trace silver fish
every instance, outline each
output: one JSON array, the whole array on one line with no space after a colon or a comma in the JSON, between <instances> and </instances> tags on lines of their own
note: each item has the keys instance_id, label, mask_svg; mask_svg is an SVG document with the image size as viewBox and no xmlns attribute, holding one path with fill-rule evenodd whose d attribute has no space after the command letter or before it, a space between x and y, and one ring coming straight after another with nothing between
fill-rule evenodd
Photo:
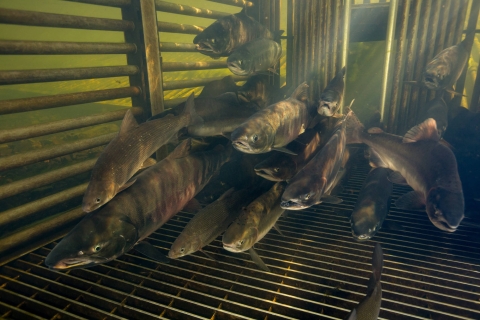
<instances>
[{"instance_id":1,"label":"silver fish","mask_svg":"<svg viewBox=\"0 0 480 320\"><path fill-rule=\"evenodd\" d=\"M282 52L280 44L272 40L266 39L258 39L247 43L237 48L227 59L227 65L231 72L237 75L244 76L251 75L260 72L265 72L273 69L280 59Z\"/></svg>"},{"instance_id":2,"label":"silver fish","mask_svg":"<svg viewBox=\"0 0 480 320\"><path fill-rule=\"evenodd\" d=\"M247 153L265 153L274 150L287 151L284 147L303 133L308 126L311 120L311 111L305 101L307 97L307 91L308 85L303 82L294 92L291 97L287 99L274 104L259 111L253 115L231 133L231 138L233 146L239 151Z\"/></svg>"},{"instance_id":3,"label":"silver fish","mask_svg":"<svg viewBox=\"0 0 480 320\"><path fill-rule=\"evenodd\" d=\"M96 162L92 172L91 178L83 199L82 208L85 212L90 212L100 207L112 199L116 194L132 185L136 178L129 180L142 166L142 165L156 150L169 141L175 138L179 130L190 125L203 122L203 121L196 113L194 108L193 93L187 101L185 109L181 115L177 116L170 115L164 118L146 122L138 125L130 110L126 114L123 120L119 133L107 146L103 151Z\"/></svg>"}]
</instances>

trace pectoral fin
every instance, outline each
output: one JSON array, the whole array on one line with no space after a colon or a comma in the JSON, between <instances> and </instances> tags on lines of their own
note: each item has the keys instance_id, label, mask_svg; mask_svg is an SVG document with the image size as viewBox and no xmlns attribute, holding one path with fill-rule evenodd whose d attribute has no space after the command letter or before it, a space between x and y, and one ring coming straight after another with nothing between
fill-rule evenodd
<instances>
[{"instance_id":1,"label":"pectoral fin","mask_svg":"<svg viewBox=\"0 0 480 320\"><path fill-rule=\"evenodd\" d=\"M418 191L412 191L405 194L396 200L395 204L397 208L409 210L420 210L424 208L425 204L425 199L423 193Z\"/></svg>"},{"instance_id":2,"label":"pectoral fin","mask_svg":"<svg viewBox=\"0 0 480 320\"><path fill-rule=\"evenodd\" d=\"M214 261L216 261L216 260L212 255L208 253L203 250L200 250L206 257Z\"/></svg>"},{"instance_id":3,"label":"pectoral fin","mask_svg":"<svg viewBox=\"0 0 480 320\"><path fill-rule=\"evenodd\" d=\"M147 168L156 164L157 163L155 159L151 158L149 158L145 160L139 170Z\"/></svg>"},{"instance_id":4,"label":"pectoral fin","mask_svg":"<svg viewBox=\"0 0 480 320\"><path fill-rule=\"evenodd\" d=\"M120 187L118 192L120 192L126 189L135 183L136 179L136 178L137 177L133 178L128 181L123 185Z\"/></svg>"},{"instance_id":5,"label":"pectoral fin","mask_svg":"<svg viewBox=\"0 0 480 320\"><path fill-rule=\"evenodd\" d=\"M270 270L253 248L252 246L248 251L252 259L259 268L265 271L270 272Z\"/></svg>"},{"instance_id":6,"label":"pectoral fin","mask_svg":"<svg viewBox=\"0 0 480 320\"><path fill-rule=\"evenodd\" d=\"M156 261L164 263L168 263L169 262L169 258L160 252L159 250L149 243L144 241L140 241L142 242L137 243L135 247L134 247L136 251L149 258Z\"/></svg>"},{"instance_id":7,"label":"pectoral fin","mask_svg":"<svg viewBox=\"0 0 480 320\"><path fill-rule=\"evenodd\" d=\"M276 224L275 222L274 227L275 229L280 235L285 236L280 229L277 222Z\"/></svg>"}]
</instances>

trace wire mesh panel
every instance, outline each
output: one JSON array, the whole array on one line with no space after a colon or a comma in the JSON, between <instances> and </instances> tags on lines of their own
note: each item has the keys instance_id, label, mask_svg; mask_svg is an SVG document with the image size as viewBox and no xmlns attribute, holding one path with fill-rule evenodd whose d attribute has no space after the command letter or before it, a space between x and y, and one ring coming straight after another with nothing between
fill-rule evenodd
<instances>
[{"instance_id":1,"label":"wire mesh panel","mask_svg":"<svg viewBox=\"0 0 480 320\"><path fill-rule=\"evenodd\" d=\"M448 233L435 229L424 212L400 210L393 205L384 227L371 241L355 242L352 237L348 218L338 212L351 212L369 167L365 160L357 155L340 197L344 200L340 205L323 204L301 211L291 211L278 222L284 237L273 230L254 247L272 272L260 271L246 254L234 254L223 250L220 237L204 249L217 260L211 260L200 252L165 264L158 263L142 256L133 251L109 263L88 269L78 269L62 272L50 270L44 264L44 259L57 242L51 243L0 268L0 316L13 319L62 318L115 319L119 318L142 319L334 319L343 318L365 294L368 280L372 272L371 257L374 242L380 242L384 251L384 266L382 278L383 297L380 319L480 319L480 255L476 229L463 225L454 233ZM146 240L166 253L193 214L181 212ZM395 185L392 201L411 189Z\"/></svg>"}]
</instances>

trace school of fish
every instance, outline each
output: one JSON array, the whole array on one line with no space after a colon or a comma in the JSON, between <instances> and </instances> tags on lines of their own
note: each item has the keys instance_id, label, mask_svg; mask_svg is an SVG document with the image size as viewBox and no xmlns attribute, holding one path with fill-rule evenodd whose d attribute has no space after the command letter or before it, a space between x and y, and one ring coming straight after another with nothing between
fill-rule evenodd
<instances>
[{"instance_id":1,"label":"school of fish","mask_svg":"<svg viewBox=\"0 0 480 320\"><path fill-rule=\"evenodd\" d=\"M133 249L162 263L200 251L214 259L204 248L221 235L224 250L237 254L248 253L260 269L267 271L271 270L253 248L272 228L283 237L278 220L290 210L302 210L321 203L337 204L343 201L335 190L341 187L353 149L349 144L361 144L372 168L365 181L352 211L344 213L349 219L353 237L357 242L372 239L384 224L391 205L393 184L408 184L413 190L395 200L396 208L424 211L434 226L443 231L454 232L463 220L465 202L455 154L441 136L448 136L448 109L443 99L437 97L422 107L417 124L402 137L384 131L377 115L365 126L359 121L350 105L342 116L345 68L341 68L325 88L319 88L320 95L309 99L309 86L305 82L287 91L294 92L285 97L286 88L277 88L269 83L269 73L274 73L282 53L278 33L274 34L243 11L219 19L196 36L193 41L198 52L214 58L227 57L227 65L233 74L251 76L243 86L237 86L231 76L208 84L197 98L192 93L186 101L139 124L130 110L123 119L119 133L102 152L92 171L90 182L84 196L82 207L87 214L55 247L46 258L45 265L55 269L85 268L110 261ZM450 90L460 75L467 58L465 46L461 43L442 51L426 65L421 85L432 90ZM365 297L344 319L377 319L380 311L382 292L380 280L383 266L383 253L380 245L376 244L373 253L373 271ZM144 240L183 209L197 211L174 242L167 254ZM177 145L165 159L158 162L151 158L157 149L166 144Z\"/></svg>"}]
</instances>

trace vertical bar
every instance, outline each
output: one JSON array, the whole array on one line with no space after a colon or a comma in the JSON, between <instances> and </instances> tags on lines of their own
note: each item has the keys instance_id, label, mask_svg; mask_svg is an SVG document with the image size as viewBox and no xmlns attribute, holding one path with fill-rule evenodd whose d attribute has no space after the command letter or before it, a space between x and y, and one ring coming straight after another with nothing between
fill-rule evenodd
<instances>
[{"instance_id":1,"label":"vertical bar","mask_svg":"<svg viewBox=\"0 0 480 320\"><path fill-rule=\"evenodd\" d=\"M472 3L467 28L466 38L464 43L468 53L468 57L470 57L473 44L475 36L475 31L477 23L479 13L480 5L480 0L472 0ZM466 64L463 69L462 73L459 78L456 84L455 91L462 93L464 92L464 89L467 71L468 69L469 59L467 59ZM452 106L456 106L460 105L462 96L455 96L452 101Z\"/></svg>"},{"instance_id":2,"label":"vertical bar","mask_svg":"<svg viewBox=\"0 0 480 320\"><path fill-rule=\"evenodd\" d=\"M391 0L389 8L389 15L387 28L386 47L385 52L384 69L382 85L382 94L380 104L380 111L381 121L383 121L387 96L387 91L389 74L390 68L391 52L393 49L393 44L395 36L395 30L396 22L398 7L398 0Z\"/></svg>"},{"instance_id":3,"label":"vertical bar","mask_svg":"<svg viewBox=\"0 0 480 320\"><path fill-rule=\"evenodd\" d=\"M346 67L345 75L344 80L345 78L344 97L346 97L347 87L346 85L347 81L348 69L347 62L348 58L349 38L350 31L351 11L351 6L352 0L345 0L344 12L343 31L343 38L342 61L342 66ZM340 113L344 113L343 112L344 103L345 99L342 99L342 103L340 109Z\"/></svg>"},{"instance_id":4,"label":"vertical bar","mask_svg":"<svg viewBox=\"0 0 480 320\"><path fill-rule=\"evenodd\" d=\"M338 52L339 28L341 8L341 1L333 1L334 8L333 11L333 19L332 42L332 55L331 53L332 58L331 71L330 69L331 74L335 74L337 73L339 69L337 56Z\"/></svg>"},{"instance_id":5,"label":"vertical bar","mask_svg":"<svg viewBox=\"0 0 480 320\"><path fill-rule=\"evenodd\" d=\"M397 50L395 60L395 66L392 83L392 91L390 99L389 120L388 118L387 128L389 132L394 133L397 131L398 123L394 120L396 120L396 115L400 92L402 85L403 78L401 73L404 60L406 46L407 40L407 32L409 21L409 16L411 0L404 0L403 3L402 10L400 18L401 20L399 36L397 43Z\"/></svg>"},{"instance_id":6,"label":"vertical bar","mask_svg":"<svg viewBox=\"0 0 480 320\"><path fill-rule=\"evenodd\" d=\"M417 44L417 40L418 30L420 19L420 14L423 0L413 0L415 5L413 10L411 24L408 38L409 40L407 48L407 55L406 59L404 75L404 79L409 80L413 80L413 76L415 59L415 55ZM397 131L394 133L402 134L405 129L407 125L407 107L410 94L413 87L409 85L403 86L403 91L399 108L399 117L397 123Z\"/></svg>"},{"instance_id":7,"label":"vertical bar","mask_svg":"<svg viewBox=\"0 0 480 320\"><path fill-rule=\"evenodd\" d=\"M294 32L293 28L294 20L294 9L293 0L287 0L287 41L286 64L286 88L293 86L292 62L293 64L293 47L294 49L293 40L293 36Z\"/></svg>"},{"instance_id":8,"label":"vertical bar","mask_svg":"<svg viewBox=\"0 0 480 320\"><path fill-rule=\"evenodd\" d=\"M474 112L480 112L480 78L479 76L480 72L477 71L477 75L476 77L472 95L470 104L469 105L469 109L473 111Z\"/></svg>"},{"instance_id":9,"label":"vertical bar","mask_svg":"<svg viewBox=\"0 0 480 320\"><path fill-rule=\"evenodd\" d=\"M434 56L435 52L434 50L437 39L439 35L438 30L439 19L440 17L441 1L433 1L428 30L426 31L427 33L428 45L426 49L425 56L425 64L432 60ZM420 91L417 103L416 118L418 119L423 108L423 107L427 102L427 95L433 96L435 91L429 90L425 87L422 87Z\"/></svg>"},{"instance_id":10,"label":"vertical bar","mask_svg":"<svg viewBox=\"0 0 480 320\"><path fill-rule=\"evenodd\" d=\"M418 49L416 55L416 61L414 75L414 79L420 83L422 76L424 68L426 63L425 58L426 47L427 41L427 36L429 19L431 11L432 4L432 0L426 0L424 5L422 8L422 14L423 18L422 23L419 30L419 42ZM412 88L412 92L408 108L407 129L415 125L418 105L418 101L420 90L420 86L416 86Z\"/></svg>"},{"instance_id":11,"label":"vertical bar","mask_svg":"<svg viewBox=\"0 0 480 320\"><path fill-rule=\"evenodd\" d=\"M443 0L442 3L442 12L441 16L440 21L442 21L440 29L440 33L438 36L435 49L435 54L437 54L443 50L446 46L445 44L447 40L447 33L448 19L450 14L451 2L452 1L447 0ZM432 91L429 95L429 100L430 100L435 97L441 97L444 93L439 91L438 92L434 92Z\"/></svg>"},{"instance_id":12,"label":"vertical bar","mask_svg":"<svg viewBox=\"0 0 480 320\"><path fill-rule=\"evenodd\" d=\"M147 97L150 103L152 115L154 115L164 111L163 96L163 81L160 58L159 45L159 34L157 28L157 18L154 0L141 0L140 4L142 19L143 35L145 55L147 63L148 93Z\"/></svg>"}]
</instances>

